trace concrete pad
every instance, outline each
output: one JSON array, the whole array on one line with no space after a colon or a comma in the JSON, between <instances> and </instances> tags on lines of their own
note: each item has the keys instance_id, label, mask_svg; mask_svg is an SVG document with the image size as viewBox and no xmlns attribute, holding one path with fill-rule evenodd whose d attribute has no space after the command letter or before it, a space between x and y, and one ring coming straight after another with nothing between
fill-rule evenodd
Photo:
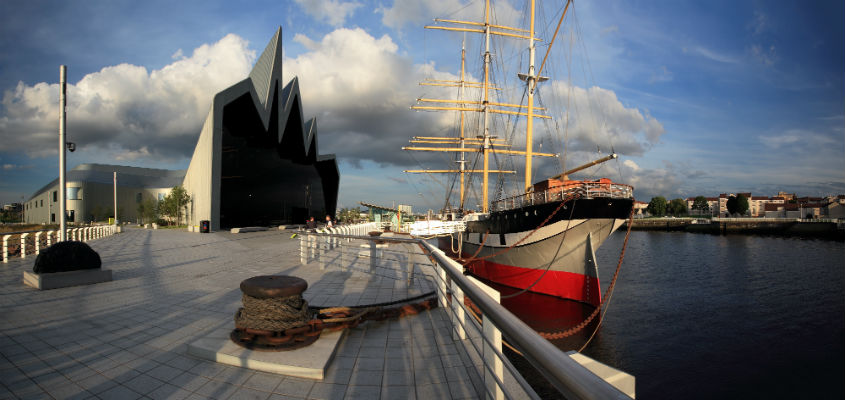
<instances>
[{"instance_id":1,"label":"concrete pad","mask_svg":"<svg viewBox=\"0 0 845 400\"><path fill-rule=\"evenodd\" d=\"M28 271L23 271L23 284L37 289L44 290L83 285L112 281L112 271L100 269L89 269L73 271L38 274Z\"/></svg>"},{"instance_id":2,"label":"concrete pad","mask_svg":"<svg viewBox=\"0 0 845 400\"><path fill-rule=\"evenodd\" d=\"M231 233L240 233L251 232L266 231L270 228L264 227L242 227L240 228L233 228L231 229Z\"/></svg>"},{"instance_id":3,"label":"concrete pad","mask_svg":"<svg viewBox=\"0 0 845 400\"><path fill-rule=\"evenodd\" d=\"M582 354L572 351L565 353L571 358L588 370L619 390L626 395L635 399L635 377L622 371L606 365Z\"/></svg>"},{"instance_id":4,"label":"concrete pad","mask_svg":"<svg viewBox=\"0 0 845 400\"><path fill-rule=\"evenodd\" d=\"M272 373L305 378L322 380L339 344L346 330L322 333L319 339L311 345L296 350L275 352L255 351L244 348L232 342L229 337L230 329L214 331L188 345L188 353L194 356L224 364Z\"/></svg>"}]
</instances>

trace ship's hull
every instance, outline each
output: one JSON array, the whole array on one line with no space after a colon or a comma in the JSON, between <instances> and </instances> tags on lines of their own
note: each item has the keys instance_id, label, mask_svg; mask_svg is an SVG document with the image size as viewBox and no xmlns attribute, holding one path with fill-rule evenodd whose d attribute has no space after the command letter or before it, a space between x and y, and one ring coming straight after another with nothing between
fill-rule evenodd
<instances>
[{"instance_id":1,"label":"ship's hull","mask_svg":"<svg viewBox=\"0 0 845 400\"><path fill-rule=\"evenodd\" d=\"M492 213L486 220L467 222L467 231L440 238L439 245L445 251L455 254L459 251L462 259L470 259L466 269L476 276L511 287L578 301L598 306L601 301L600 285L595 255L595 251L609 235L621 226L629 215L633 203L633 199L594 198L590 199L567 200L563 205L558 201ZM539 226L548 218L546 225Z\"/></svg>"}]
</instances>

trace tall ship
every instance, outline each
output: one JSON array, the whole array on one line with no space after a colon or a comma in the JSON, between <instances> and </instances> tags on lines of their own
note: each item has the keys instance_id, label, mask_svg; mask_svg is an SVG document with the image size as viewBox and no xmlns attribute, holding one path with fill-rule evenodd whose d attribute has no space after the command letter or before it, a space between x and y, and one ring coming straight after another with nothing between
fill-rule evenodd
<instances>
[{"instance_id":1,"label":"tall ship","mask_svg":"<svg viewBox=\"0 0 845 400\"><path fill-rule=\"evenodd\" d=\"M548 26L558 25L550 39L542 40L535 33L535 1L531 1L526 13L527 29L510 27L491 22L492 8L486 0L482 21L436 19L437 24L426 28L481 36L481 79L467 81L465 44L461 50L461 70L458 80L427 80L420 85L457 88L454 98L437 99L419 98L413 110L457 112L459 127L451 137L413 137L405 150L427 152L449 152L458 168L441 170L425 169L404 171L409 173L450 174L457 197L444 205L444 219L453 220L451 231L438 237L439 247L464 265L467 272L480 278L517 289L585 303L598 307L601 303L601 290L595 254L596 249L631 216L634 200L632 187L606 178L570 179L571 175L617 158L614 153L571 169L565 169L565 158L556 153L545 153L535 148L534 129L535 121L542 121L547 130L554 126L551 114L557 110L535 102L543 87L552 88L550 78L542 75L561 26L571 5L569 0L559 13L559 18L545 20ZM520 83L519 103L510 103L502 99L503 88L490 77L505 70L495 65L505 56L491 52L491 42L494 38L517 42L495 47L499 52L507 46L520 46L522 71L515 71ZM532 176L534 159L539 157L561 160L560 174L536 181ZM504 177L517 173L513 158L523 161L524 177L508 195L504 189ZM467 197L480 177L479 209L469 209ZM535 64L537 43L542 42L546 52L538 68ZM497 177L494 201L489 199L491 176ZM491 158L500 164L491 168ZM503 123L493 118L505 118Z\"/></svg>"}]
</instances>

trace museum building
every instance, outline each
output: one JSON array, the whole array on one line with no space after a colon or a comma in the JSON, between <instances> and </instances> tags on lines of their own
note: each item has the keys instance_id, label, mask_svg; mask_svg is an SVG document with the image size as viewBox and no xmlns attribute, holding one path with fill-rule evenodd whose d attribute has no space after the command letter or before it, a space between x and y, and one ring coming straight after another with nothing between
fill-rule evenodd
<instances>
[{"instance_id":1,"label":"museum building","mask_svg":"<svg viewBox=\"0 0 845 400\"><path fill-rule=\"evenodd\" d=\"M334 155L320 155L318 151L316 119L304 120L299 86L297 77L282 87L282 44L280 27L257 61L248 77L216 94L202 128L188 169L179 171L97 164L82 164L67 173L67 210L69 222L90 222L104 209L113 210L113 172L117 173L118 220L132 222L138 221L138 205L149 198L160 199L174 187L181 184L192 199L186 206L184 223L197 229L202 221L209 221L210 230L249 226L264 226L303 222L310 216L335 215L339 184L339 173ZM29 223L57 223L59 183L57 179L32 195L24 204L25 220Z\"/></svg>"}]
</instances>

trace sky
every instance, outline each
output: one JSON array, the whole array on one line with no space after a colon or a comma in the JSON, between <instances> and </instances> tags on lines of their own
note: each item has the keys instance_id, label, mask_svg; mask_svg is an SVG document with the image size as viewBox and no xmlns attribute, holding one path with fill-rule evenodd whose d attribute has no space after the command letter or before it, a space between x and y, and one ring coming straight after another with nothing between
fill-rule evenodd
<instances>
[{"instance_id":1,"label":"sky","mask_svg":"<svg viewBox=\"0 0 845 400\"><path fill-rule=\"evenodd\" d=\"M0 205L21 201L58 176L59 65L68 65L68 140L77 143L77 152L67 154L68 170L84 162L185 170L214 94L245 78L276 29L282 27L284 81L299 78L305 118L317 117L319 153L337 155L341 178L338 208L358 206L359 201L384 205L411 204L417 212L444 207L446 190L454 186L446 177L402 172L408 169L447 169L455 165L442 154L402 151L411 136L440 136L455 132L457 114L410 110L418 98L456 98L455 89L417 85L425 79L459 79L461 42L466 39L468 80L481 80L481 49L477 35L424 29L435 18L480 20L484 3L447 0L341 1L337 0L249 1L79 1L0 1ZM634 186L636 199L646 201L657 194L669 198L744 192L770 197L780 191L815 196L845 193L845 11L842 0L801 3L782 1L630 2L619 0L578 0L568 12L543 74L553 79L538 86L538 104L555 120L537 122L534 150L562 154L557 158L536 158L534 172L535 182L578 164L615 151L620 157L577 176L583 179L607 178ZM501 101L519 103L524 90L515 74L527 70L526 43L510 39L494 43L493 58L501 66L492 71ZM539 5L537 64L543 58L562 6L562 1ZM493 1L494 23L526 28L525 1ZM507 139L524 127L524 120L496 120L490 134ZM496 158L514 171L501 193L509 194L521 187L522 166L511 159ZM478 204L478 189L473 189L468 202ZM468 127L479 122L478 116L468 116ZM516 136L514 147L524 146L524 139Z\"/></svg>"}]
</instances>

